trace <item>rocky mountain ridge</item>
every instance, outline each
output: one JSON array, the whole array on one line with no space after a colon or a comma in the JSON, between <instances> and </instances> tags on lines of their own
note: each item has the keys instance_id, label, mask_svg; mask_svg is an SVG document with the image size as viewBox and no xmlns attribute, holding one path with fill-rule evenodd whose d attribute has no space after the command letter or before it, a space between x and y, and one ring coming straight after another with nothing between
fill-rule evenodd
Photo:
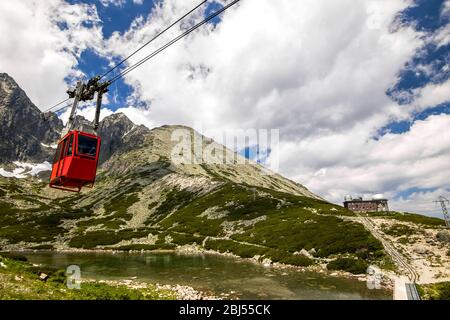
<instances>
[{"instance_id":1,"label":"rocky mountain ridge","mask_svg":"<svg viewBox=\"0 0 450 320\"><path fill-rule=\"evenodd\" d=\"M0 162L27 161L41 162L48 159L53 152L51 146L58 139L63 123L54 113L42 113L31 101L26 94L10 76L4 73L0 73Z\"/></svg>"}]
</instances>

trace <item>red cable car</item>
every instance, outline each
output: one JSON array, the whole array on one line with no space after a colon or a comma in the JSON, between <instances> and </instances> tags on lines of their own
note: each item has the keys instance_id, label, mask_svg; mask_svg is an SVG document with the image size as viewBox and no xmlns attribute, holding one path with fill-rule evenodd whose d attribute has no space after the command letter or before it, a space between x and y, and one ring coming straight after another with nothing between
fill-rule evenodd
<instances>
[{"instance_id":1,"label":"red cable car","mask_svg":"<svg viewBox=\"0 0 450 320\"><path fill-rule=\"evenodd\" d=\"M53 163L50 181L50 187L63 190L79 192L82 187L92 187L95 181L101 141L100 137L89 133L77 131L70 131L59 142Z\"/></svg>"},{"instance_id":2,"label":"red cable car","mask_svg":"<svg viewBox=\"0 0 450 320\"><path fill-rule=\"evenodd\" d=\"M63 136L59 142L56 153L54 157L49 186L52 188L69 191L79 192L82 187L92 187L95 181L101 143L101 138L96 134L99 127L99 120L103 94L108 92L109 81L100 84L100 77L94 77L86 83L78 82L75 90L68 90L69 98L75 98L69 118L64 130ZM80 101L88 101L94 99L95 92L97 95L97 102L93 130L94 135L83 131L73 130L75 116L78 105Z\"/></svg>"}]
</instances>

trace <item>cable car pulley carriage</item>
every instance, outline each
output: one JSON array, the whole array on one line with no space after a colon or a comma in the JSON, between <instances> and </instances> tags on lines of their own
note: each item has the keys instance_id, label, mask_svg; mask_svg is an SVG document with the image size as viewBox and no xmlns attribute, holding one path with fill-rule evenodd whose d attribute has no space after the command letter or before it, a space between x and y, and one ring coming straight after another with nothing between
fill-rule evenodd
<instances>
[{"instance_id":1,"label":"cable car pulley carriage","mask_svg":"<svg viewBox=\"0 0 450 320\"><path fill-rule=\"evenodd\" d=\"M103 83L99 83L100 77L94 77L86 83L78 82L75 90L68 90L69 98L74 98L74 100L68 121L61 135L53 161L49 187L69 191L79 192L82 187L92 187L95 181L101 143L101 139L98 135L99 121L100 112L103 94L108 91L109 81ZM73 130L74 121L77 108L80 101L88 101L94 99L95 93L97 93L97 98L95 118L92 132Z\"/></svg>"}]
</instances>

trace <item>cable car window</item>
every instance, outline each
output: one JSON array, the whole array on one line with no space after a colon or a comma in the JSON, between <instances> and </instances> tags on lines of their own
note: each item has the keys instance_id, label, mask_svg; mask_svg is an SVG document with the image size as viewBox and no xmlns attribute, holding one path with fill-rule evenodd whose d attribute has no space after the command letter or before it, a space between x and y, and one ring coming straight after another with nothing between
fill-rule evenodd
<instances>
[{"instance_id":1,"label":"cable car window","mask_svg":"<svg viewBox=\"0 0 450 320\"><path fill-rule=\"evenodd\" d=\"M72 156L73 152L73 144L74 136L72 135L71 134L70 138L66 154L66 156Z\"/></svg>"},{"instance_id":2,"label":"cable car window","mask_svg":"<svg viewBox=\"0 0 450 320\"><path fill-rule=\"evenodd\" d=\"M61 153L63 148L64 142L62 142L58 144L57 150L54 157L53 162L54 164L58 162L60 158Z\"/></svg>"},{"instance_id":3,"label":"cable car window","mask_svg":"<svg viewBox=\"0 0 450 320\"><path fill-rule=\"evenodd\" d=\"M90 156L95 157L97 153L97 139L81 135L79 135L78 138L78 154Z\"/></svg>"}]
</instances>

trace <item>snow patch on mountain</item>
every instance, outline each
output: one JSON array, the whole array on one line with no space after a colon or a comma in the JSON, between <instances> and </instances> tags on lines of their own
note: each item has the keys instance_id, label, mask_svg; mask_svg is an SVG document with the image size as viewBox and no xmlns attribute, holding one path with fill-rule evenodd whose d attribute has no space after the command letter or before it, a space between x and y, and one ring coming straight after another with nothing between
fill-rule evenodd
<instances>
[{"instance_id":1,"label":"snow patch on mountain","mask_svg":"<svg viewBox=\"0 0 450 320\"><path fill-rule=\"evenodd\" d=\"M57 144L48 145L48 144L41 143L42 146L48 148L55 149L57 148Z\"/></svg>"},{"instance_id":2,"label":"snow patch on mountain","mask_svg":"<svg viewBox=\"0 0 450 320\"><path fill-rule=\"evenodd\" d=\"M35 176L44 171L51 171L51 164L46 161L42 163L38 164L27 163L15 161L14 164L17 167L12 171L7 171L0 167L0 175L4 177L13 178L23 179L29 176Z\"/></svg>"}]
</instances>

